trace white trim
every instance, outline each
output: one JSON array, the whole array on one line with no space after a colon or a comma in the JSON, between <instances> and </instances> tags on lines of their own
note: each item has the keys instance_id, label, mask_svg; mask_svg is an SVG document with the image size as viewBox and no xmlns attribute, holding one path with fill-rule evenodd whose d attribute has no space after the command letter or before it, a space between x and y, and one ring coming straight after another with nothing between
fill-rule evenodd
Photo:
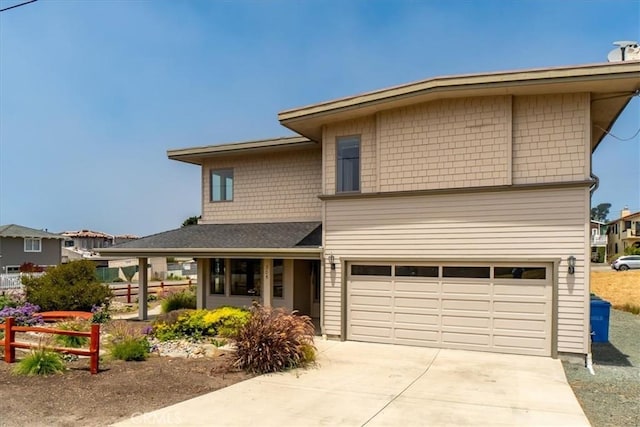
<instances>
[{"instance_id":1,"label":"white trim","mask_svg":"<svg viewBox=\"0 0 640 427\"><path fill-rule=\"evenodd\" d=\"M28 238L24 238L24 252L38 253L42 252L42 238L26 237ZM27 248L27 243L28 241L33 242L37 241L38 243L38 249L36 250ZM33 247L33 243L32 242L31 247Z\"/></svg>"}]
</instances>

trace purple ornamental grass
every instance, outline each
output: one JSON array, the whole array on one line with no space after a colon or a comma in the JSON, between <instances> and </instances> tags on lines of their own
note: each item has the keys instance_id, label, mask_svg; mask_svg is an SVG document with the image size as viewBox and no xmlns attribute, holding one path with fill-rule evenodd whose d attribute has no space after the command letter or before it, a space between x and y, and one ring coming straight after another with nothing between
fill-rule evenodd
<instances>
[{"instance_id":1,"label":"purple ornamental grass","mask_svg":"<svg viewBox=\"0 0 640 427\"><path fill-rule=\"evenodd\" d=\"M0 323L4 323L6 317L14 317L16 325L27 326L37 325L43 323L43 320L41 316L33 316L40 311L40 306L27 302L22 305L17 307L6 307L0 310Z\"/></svg>"}]
</instances>

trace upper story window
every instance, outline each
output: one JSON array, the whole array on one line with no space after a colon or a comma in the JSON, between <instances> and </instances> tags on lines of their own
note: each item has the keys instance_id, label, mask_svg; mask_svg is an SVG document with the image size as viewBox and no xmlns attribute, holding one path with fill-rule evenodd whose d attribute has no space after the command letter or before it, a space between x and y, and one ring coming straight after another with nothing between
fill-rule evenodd
<instances>
[{"instance_id":1,"label":"upper story window","mask_svg":"<svg viewBox=\"0 0 640 427\"><path fill-rule=\"evenodd\" d=\"M41 239L39 238L25 238L24 241L24 252L41 252Z\"/></svg>"},{"instance_id":2,"label":"upper story window","mask_svg":"<svg viewBox=\"0 0 640 427\"><path fill-rule=\"evenodd\" d=\"M210 192L210 199L212 202L225 201L233 201L233 169L219 169L217 170L211 170L210 182L211 187Z\"/></svg>"},{"instance_id":3,"label":"upper story window","mask_svg":"<svg viewBox=\"0 0 640 427\"><path fill-rule=\"evenodd\" d=\"M349 136L347 137L341 137L337 138L337 163L336 192L356 192L360 191L360 136Z\"/></svg>"}]
</instances>

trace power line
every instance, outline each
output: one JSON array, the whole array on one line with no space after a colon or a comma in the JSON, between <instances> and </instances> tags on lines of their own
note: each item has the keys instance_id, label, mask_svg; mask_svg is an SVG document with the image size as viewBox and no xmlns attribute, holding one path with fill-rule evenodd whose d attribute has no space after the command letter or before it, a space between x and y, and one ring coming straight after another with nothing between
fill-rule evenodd
<instances>
[{"instance_id":1,"label":"power line","mask_svg":"<svg viewBox=\"0 0 640 427\"><path fill-rule=\"evenodd\" d=\"M633 139L640 134L640 127L631 137L627 138L621 138L613 134L605 129L601 127L596 125L596 127L604 132L608 135L620 141L628 141Z\"/></svg>"},{"instance_id":2,"label":"power line","mask_svg":"<svg viewBox=\"0 0 640 427\"><path fill-rule=\"evenodd\" d=\"M38 1L39 0L31 0L15 5L2 9L0 9L0 12L3 12L12 9L22 6Z\"/></svg>"}]
</instances>

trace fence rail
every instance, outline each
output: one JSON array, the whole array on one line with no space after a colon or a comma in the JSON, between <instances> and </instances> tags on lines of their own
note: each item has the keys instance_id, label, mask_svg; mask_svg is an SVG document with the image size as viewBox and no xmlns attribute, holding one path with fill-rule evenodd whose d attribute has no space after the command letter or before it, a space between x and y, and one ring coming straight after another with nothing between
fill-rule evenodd
<instances>
[{"instance_id":1,"label":"fence rail","mask_svg":"<svg viewBox=\"0 0 640 427\"><path fill-rule=\"evenodd\" d=\"M0 329L4 329L4 361L7 363L15 363L15 348L31 349L39 347L39 344L26 342L20 342L15 340L15 336L16 332L34 332L61 335L84 337L89 338L89 349L81 349L61 347L51 347L50 349L57 352L86 356L90 356L90 370L91 374L97 374L99 370L99 350L100 328L100 324L92 324L89 332L63 330L40 327L15 326L15 321L13 317L7 317L4 324L0 324Z\"/></svg>"},{"instance_id":2,"label":"fence rail","mask_svg":"<svg viewBox=\"0 0 640 427\"><path fill-rule=\"evenodd\" d=\"M123 285L117 284L119 285L110 285L115 297L121 297L126 296L127 303L131 304L133 296L137 296L139 293L139 284L129 284ZM147 286L150 293L154 293L157 295L163 295L167 290L167 288L176 287L184 287L192 285L192 281L190 279L186 282L167 283L161 282L158 284L150 284Z\"/></svg>"}]
</instances>

